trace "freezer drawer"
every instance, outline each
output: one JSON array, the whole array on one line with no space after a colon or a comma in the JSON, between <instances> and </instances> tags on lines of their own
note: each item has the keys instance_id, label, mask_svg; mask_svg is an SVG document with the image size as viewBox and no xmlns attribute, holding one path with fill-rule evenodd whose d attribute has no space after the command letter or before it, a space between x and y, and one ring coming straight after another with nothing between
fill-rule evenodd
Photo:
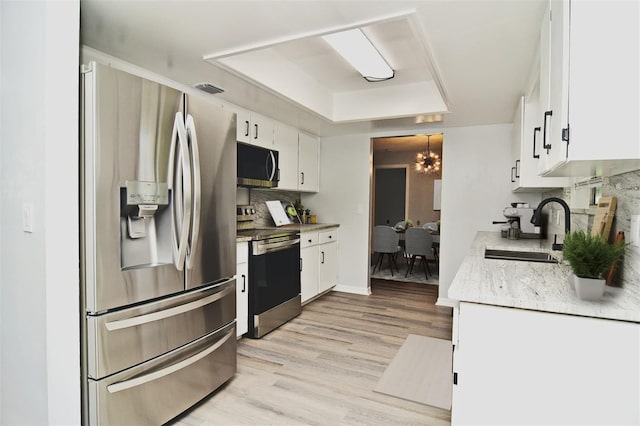
<instances>
[{"instance_id":1,"label":"freezer drawer","mask_svg":"<svg viewBox=\"0 0 640 426\"><path fill-rule=\"evenodd\" d=\"M166 422L189 408L232 377L236 371L236 341L235 322L222 329L167 354L109 377L97 381L89 380L88 392L89 399L90 425L158 425Z\"/></svg>"},{"instance_id":2,"label":"freezer drawer","mask_svg":"<svg viewBox=\"0 0 640 426\"><path fill-rule=\"evenodd\" d=\"M236 316L235 278L219 284L169 298L97 316L87 316L87 337L88 359L87 374L89 378L98 379L138 364L179 347L210 333L234 321Z\"/></svg>"}]
</instances>

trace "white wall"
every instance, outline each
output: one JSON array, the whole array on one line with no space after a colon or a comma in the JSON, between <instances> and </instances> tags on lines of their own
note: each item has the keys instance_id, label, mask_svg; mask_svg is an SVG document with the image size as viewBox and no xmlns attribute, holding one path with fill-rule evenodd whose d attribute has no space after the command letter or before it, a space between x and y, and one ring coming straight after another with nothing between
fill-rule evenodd
<instances>
[{"instance_id":1,"label":"white wall","mask_svg":"<svg viewBox=\"0 0 640 426\"><path fill-rule=\"evenodd\" d=\"M439 303L447 304L447 290L477 230L499 231L501 225L492 225L493 220L503 220L502 209L514 201L522 201L537 205L541 198L539 194L515 194L511 192L510 172L511 166L511 124L437 129L431 130L444 133L442 191L440 276ZM304 204L317 213L319 222L334 222L340 224L339 273L337 290L365 294L370 293L369 272L369 234L372 161L371 138L424 133L424 129L399 129L382 133L353 135L321 139L320 180L320 194L303 195Z\"/></svg>"},{"instance_id":2,"label":"white wall","mask_svg":"<svg viewBox=\"0 0 640 426\"><path fill-rule=\"evenodd\" d=\"M340 137L325 138L321 140L320 155L320 192L316 194L302 194L303 204L317 214L319 222L340 224L338 248L339 267L338 274L338 283L335 290L361 294L370 294L369 273L369 232L370 178L372 170L371 140L369 135L352 135Z\"/></svg>"},{"instance_id":3,"label":"white wall","mask_svg":"<svg viewBox=\"0 0 640 426\"><path fill-rule=\"evenodd\" d=\"M442 192L439 303L446 303L448 289L477 231L500 231L500 225L493 225L492 221L505 219L501 212L510 202L519 201L529 202L534 208L541 199L540 194L515 194L511 192L510 171L512 165L510 148L512 124L495 125L449 128L444 130Z\"/></svg>"},{"instance_id":4,"label":"white wall","mask_svg":"<svg viewBox=\"0 0 640 426\"><path fill-rule=\"evenodd\" d=\"M2 30L3 26L3 7L1 1L0 4L0 242L4 240L2 230L2 217L3 205L2 201L3 197L1 195L3 194L1 181L2 177L2 164L3 116L2 112L3 103L1 100L4 96L3 85L3 46L4 34ZM2 354L3 350L2 343L2 315L1 310L3 305L2 300L2 278L3 274L2 271L3 247L0 243L0 424L3 424L2 405L2 385L3 381L2 368Z\"/></svg>"},{"instance_id":5,"label":"white wall","mask_svg":"<svg viewBox=\"0 0 640 426\"><path fill-rule=\"evenodd\" d=\"M0 136L2 155L0 159L0 230L2 237L0 244L0 351L0 424L80 424L78 220L78 86L79 0L31 2L0 1L0 67ZM23 233L23 205L33 206L33 233Z\"/></svg>"}]
</instances>

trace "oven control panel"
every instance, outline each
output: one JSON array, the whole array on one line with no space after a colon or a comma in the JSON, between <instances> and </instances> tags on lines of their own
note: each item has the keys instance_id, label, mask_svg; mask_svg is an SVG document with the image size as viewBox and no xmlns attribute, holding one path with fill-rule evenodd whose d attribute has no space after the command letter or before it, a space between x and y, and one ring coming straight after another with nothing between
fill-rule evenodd
<instances>
[{"instance_id":1,"label":"oven control panel","mask_svg":"<svg viewBox=\"0 0 640 426\"><path fill-rule=\"evenodd\" d=\"M251 205L237 205L236 209L237 225L237 229L239 230L254 229L255 227L254 220L256 216L256 211L255 206Z\"/></svg>"}]
</instances>

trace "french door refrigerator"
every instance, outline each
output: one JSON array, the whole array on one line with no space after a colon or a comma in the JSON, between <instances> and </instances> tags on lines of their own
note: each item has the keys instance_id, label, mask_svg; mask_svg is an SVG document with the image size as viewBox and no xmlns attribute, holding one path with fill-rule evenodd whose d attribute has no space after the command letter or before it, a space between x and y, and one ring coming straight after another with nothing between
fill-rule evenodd
<instances>
[{"instance_id":1,"label":"french door refrigerator","mask_svg":"<svg viewBox=\"0 0 640 426\"><path fill-rule=\"evenodd\" d=\"M236 373L235 290L235 228L236 166L235 115L209 103L204 98L187 94L152 81L92 62L82 68L81 187L81 257L83 412L85 424L161 424L181 413L231 378Z\"/></svg>"}]
</instances>

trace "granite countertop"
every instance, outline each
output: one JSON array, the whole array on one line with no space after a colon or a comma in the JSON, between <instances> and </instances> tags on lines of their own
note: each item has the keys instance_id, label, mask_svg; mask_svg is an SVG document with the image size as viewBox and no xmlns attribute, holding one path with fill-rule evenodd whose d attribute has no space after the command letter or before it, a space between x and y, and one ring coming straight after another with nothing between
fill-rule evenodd
<instances>
[{"instance_id":1,"label":"granite countertop","mask_svg":"<svg viewBox=\"0 0 640 426\"><path fill-rule=\"evenodd\" d=\"M302 232L310 232L330 229L339 227L339 224L329 223L320 223L316 224L295 224L287 225L283 227L261 227L261 229L271 229L275 230L280 229L284 229ZM248 236L236 236L236 242L251 241L252 238Z\"/></svg>"},{"instance_id":2,"label":"granite countertop","mask_svg":"<svg viewBox=\"0 0 640 426\"><path fill-rule=\"evenodd\" d=\"M567 280L571 268L565 263L551 264L532 262L488 259L484 258L484 247L499 249L537 251L548 251L541 248L539 240L509 240L501 237L499 232L478 232L467 255L458 270L448 291L448 298L460 301L557 313L636 322L640 322L640 285L628 285L624 288L607 286L601 301L584 301L579 299ZM561 251L552 253L561 259Z\"/></svg>"},{"instance_id":3,"label":"granite countertop","mask_svg":"<svg viewBox=\"0 0 640 426\"><path fill-rule=\"evenodd\" d=\"M339 224L329 223L319 223L315 224L308 224L292 225L288 225L287 228L297 229L301 232L309 232L322 230L339 227Z\"/></svg>"}]
</instances>

